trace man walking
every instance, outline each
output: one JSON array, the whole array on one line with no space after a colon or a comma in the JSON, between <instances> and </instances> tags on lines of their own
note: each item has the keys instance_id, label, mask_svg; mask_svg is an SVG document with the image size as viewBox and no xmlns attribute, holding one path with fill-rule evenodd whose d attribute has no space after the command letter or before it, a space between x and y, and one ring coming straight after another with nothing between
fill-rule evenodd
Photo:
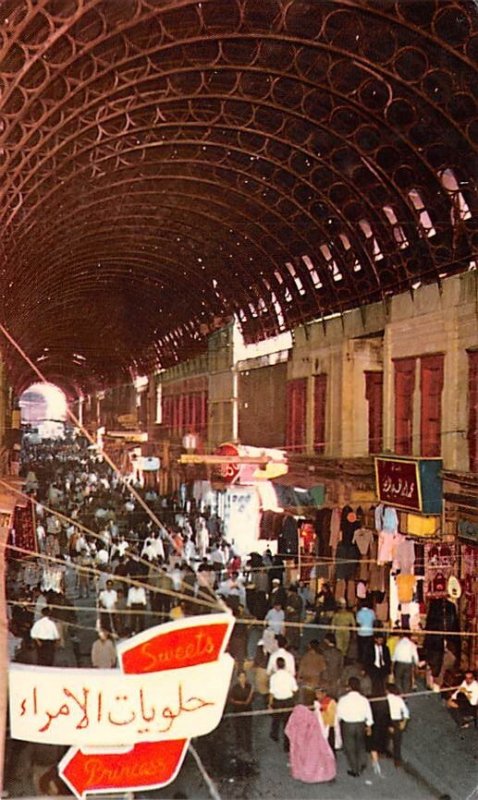
<instances>
[{"instance_id":1,"label":"man walking","mask_svg":"<svg viewBox=\"0 0 478 800\"><path fill-rule=\"evenodd\" d=\"M408 707L399 693L397 687L393 684L387 685L387 698L389 709L391 725L389 729L392 737L393 753L394 762L396 767L401 766L401 744L403 732L410 717L410 713Z\"/></svg>"},{"instance_id":2,"label":"man walking","mask_svg":"<svg viewBox=\"0 0 478 800\"><path fill-rule=\"evenodd\" d=\"M416 644L411 639L411 633L405 632L396 645L394 651L392 660L395 683L400 694L406 694L411 692L413 683L413 671L415 666L418 666L419 662L418 652Z\"/></svg>"},{"instance_id":3,"label":"man walking","mask_svg":"<svg viewBox=\"0 0 478 800\"><path fill-rule=\"evenodd\" d=\"M100 612L100 627L110 633L115 632L114 617L114 613L118 599L117 591L114 588L113 581L109 579L106 582L106 587L98 594L98 604Z\"/></svg>"},{"instance_id":4,"label":"man walking","mask_svg":"<svg viewBox=\"0 0 478 800\"><path fill-rule=\"evenodd\" d=\"M41 619L34 623L30 632L31 639L35 642L37 648L38 660L38 665L45 666L52 666L54 662L55 650L56 643L60 640L60 634L57 626L50 616L50 609L47 607L43 607Z\"/></svg>"},{"instance_id":5,"label":"man walking","mask_svg":"<svg viewBox=\"0 0 478 800\"><path fill-rule=\"evenodd\" d=\"M339 699L337 706L337 718L340 723L344 750L349 766L348 774L357 778L366 766L365 734L370 735L373 719L370 704L366 697L360 693L360 680L355 677L350 677L347 693Z\"/></svg>"},{"instance_id":6,"label":"man walking","mask_svg":"<svg viewBox=\"0 0 478 800\"><path fill-rule=\"evenodd\" d=\"M269 709L274 711L271 724L270 737L275 741L279 741L279 735L280 727L284 728L289 718L293 706L294 696L298 689L298 685L294 676L286 670L286 666L284 658L278 658L276 665L276 671L271 675L270 680ZM289 742L284 733L284 750L288 752L289 746Z\"/></svg>"},{"instance_id":7,"label":"man walking","mask_svg":"<svg viewBox=\"0 0 478 800\"><path fill-rule=\"evenodd\" d=\"M373 645L370 649L367 656L367 660L364 665L371 679L372 685L372 694L377 696L381 694L391 670L391 660L390 653L385 644L385 638L382 632L377 632L374 636Z\"/></svg>"}]
</instances>

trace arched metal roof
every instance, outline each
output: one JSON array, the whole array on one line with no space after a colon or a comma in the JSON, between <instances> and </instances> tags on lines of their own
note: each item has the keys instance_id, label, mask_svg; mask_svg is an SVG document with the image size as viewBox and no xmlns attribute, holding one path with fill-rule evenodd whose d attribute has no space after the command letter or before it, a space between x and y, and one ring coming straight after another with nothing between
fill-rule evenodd
<instances>
[{"instance_id":1,"label":"arched metal roof","mask_svg":"<svg viewBox=\"0 0 478 800\"><path fill-rule=\"evenodd\" d=\"M478 10L473 0L121 0L0 0L0 207L2 284L0 318L49 378L72 388L107 384L127 374L165 365L198 351L206 333L237 313L249 342L330 313L340 312L469 267L476 254L478 238L477 175ZM18 359L12 359L15 383L24 387L32 375Z\"/></svg>"}]
</instances>

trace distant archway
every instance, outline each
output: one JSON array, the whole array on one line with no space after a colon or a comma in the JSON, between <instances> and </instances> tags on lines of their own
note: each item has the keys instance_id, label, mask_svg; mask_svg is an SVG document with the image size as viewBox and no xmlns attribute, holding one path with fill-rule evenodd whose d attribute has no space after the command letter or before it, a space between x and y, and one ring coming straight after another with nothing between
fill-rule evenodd
<instances>
[{"instance_id":1,"label":"distant archway","mask_svg":"<svg viewBox=\"0 0 478 800\"><path fill-rule=\"evenodd\" d=\"M64 423L67 418L67 402L65 394L59 387L49 383L34 383L21 394L19 402L22 424L44 429L44 435L54 437L60 433L60 427L57 423ZM61 432L64 426L61 425Z\"/></svg>"}]
</instances>

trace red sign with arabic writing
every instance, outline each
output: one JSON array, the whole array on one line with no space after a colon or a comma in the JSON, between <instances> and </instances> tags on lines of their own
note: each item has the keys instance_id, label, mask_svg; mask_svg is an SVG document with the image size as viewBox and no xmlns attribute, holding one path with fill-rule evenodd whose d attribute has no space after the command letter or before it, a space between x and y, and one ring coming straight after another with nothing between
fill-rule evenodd
<instances>
[{"instance_id":1,"label":"red sign with arabic writing","mask_svg":"<svg viewBox=\"0 0 478 800\"><path fill-rule=\"evenodd\" d=\"M88 793L103 793L159 788L167 785L173 781L181 768L189 743L189 739L171 739L163 741L142 742L131 747L110 749L99 748L82 750L76 747L70 749L59 765L59 774L77 797L83 797ZM121 667L124 674L143 674L216 663L224 652L233 626L233 619L221 614L187 619L157 627L135 637L119 646ZM231 679L225 673L225 681ZM185 704L184 711L190 711Z\"/></svg>"},{"instance_id":2,"label":"red sign with arabic writing","mask_svg":"<svg viewBox=\"0 0 478 800\"><path fill-rule=\"evenodd\" d=\"M418 462L409 460L377 458L375 460L377 491L380 501L397 507L420 512L422 508L419 480Z\"/></svg>"},{"instance_id":3,"label":"red sign with arabic writing","mask_svg":"<svg viewBox=\"0 0 478 800\"><path fill-rule=\"evenodd\" d=\"M213 481L229 484L235 483L237 481L240 471L239 465L234 463L230 463L228 464L219 464L214 466L212 477ZM216 448L213 455L228 456L234 456L239 457L239 449L233 444L225 443Z\"/></svg>"}]
</instances>

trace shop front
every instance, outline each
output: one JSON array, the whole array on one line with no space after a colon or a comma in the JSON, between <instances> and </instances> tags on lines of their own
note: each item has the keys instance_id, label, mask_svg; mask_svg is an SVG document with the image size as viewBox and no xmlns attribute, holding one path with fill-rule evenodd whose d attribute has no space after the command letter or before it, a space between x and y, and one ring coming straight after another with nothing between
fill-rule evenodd
<instances>
[{"instance_id":1,"label":"shop front","mask_svg":"<svg viewBox=\"0 0 478 800\"><path fill-rule=\"evenodd\" d=\"M195 480L190 490L195 508L199 511L207 510L219 517L223 524L223 533L239 554L243 555L255 551L263 551L269 547L273 553L277 553L278 535L276 520L284 512L271 479L287 473L287 461L284 451L265 448L259 448L231 443L223 443L210 455L184 454L179 461L188 468L192 465L207 466L207 479Z\"/></svg>"},{"instance_id":2,"label":"shop front","mask_svg":"<svg viewBox=\"0 0 478 800\"><path fill-rule=\"evenodd\" d=\"M390 456L375 458L376 485L379 504L375 512L377 520L382 517L382 523L377 525L379 532L378 561L387 564L389 571L389 618L392 625L397 624L402 628L416 629L420 624L429 630L432 618L434 629L441 630L450 616L448 589L449 578L457 573L457 560L454 539L444 533L442 523L442 499L441 460Z\"/></svg>"},{"instance_id":3,"label":"shop front","mask_svg":"<svg viewBox=\"0 0 478 800\"><path fill-rule=\"evenodd\" d=\"M478 475L458 473L447 471L444 475L444 520L445 528L450 536L454 537L458 564L457 575L458 579L455 586L460 626L462 634L461 669L478 669Z\"/></svg>"}]
</instances>

